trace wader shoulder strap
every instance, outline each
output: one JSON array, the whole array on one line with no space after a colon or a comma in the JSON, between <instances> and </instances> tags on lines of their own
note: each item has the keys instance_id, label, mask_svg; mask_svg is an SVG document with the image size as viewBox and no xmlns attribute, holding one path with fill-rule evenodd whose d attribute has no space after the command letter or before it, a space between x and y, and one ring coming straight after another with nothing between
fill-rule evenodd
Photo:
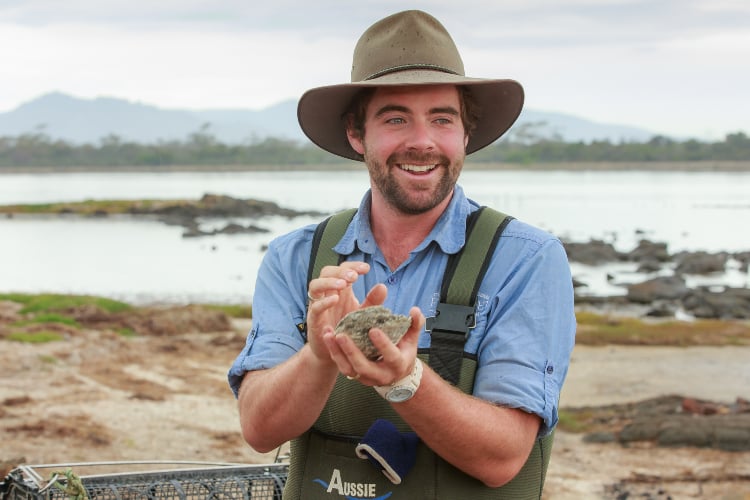
<instances>
[{"instance_id":1,"label":"wader shoulder strap","mask_svg":"<svg viewBox=\"0 0 750 500\"><path fill-rule=\"evenodd\" d=\"M460 375L465 341L469 330L476 325L476 297L501 235L507 224L514 218L487 207L482 207L467 217L466 239L464 247L457 253L449 256L442 282L440 302L437 306L435 316L427 319L426 329L431 333L429 364L442 377L454 385L458 384Z\"/></svg>"},{"instance_id":2,"label":"wader shoulder strap","mask_svg":"<svg viewBox=\"0 0 750 500\"><path fill-rule=\"evenodd\" d=\"M310 264L308 270L307 283L320 275L320 271L327 265L334 265L338 264L342 261L343 257L335 252L333 248L343 236L357 209L353 208L335 214L322 221L317 227L313 237Z\"/></svg>"}]
</instances>

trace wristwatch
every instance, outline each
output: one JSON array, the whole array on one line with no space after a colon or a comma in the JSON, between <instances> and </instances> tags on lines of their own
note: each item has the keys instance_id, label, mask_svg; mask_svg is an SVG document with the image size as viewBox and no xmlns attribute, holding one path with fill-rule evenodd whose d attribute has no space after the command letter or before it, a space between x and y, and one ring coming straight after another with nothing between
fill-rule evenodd
<instances>
[{"instance_id":1,"label":"wristwatch","mask_svg":"<svg viewBox=\"0 0 750 500\"><path fill-rule=\"evenodd\" d=\"M423 366L421 361L418 357L415 361L414 368L410 374L390 385L384 386L374 386L374 389L384 398L388 401L394 403L404 402L412 398L419 387L423 370Z\"/></svg>"}]
</instances>

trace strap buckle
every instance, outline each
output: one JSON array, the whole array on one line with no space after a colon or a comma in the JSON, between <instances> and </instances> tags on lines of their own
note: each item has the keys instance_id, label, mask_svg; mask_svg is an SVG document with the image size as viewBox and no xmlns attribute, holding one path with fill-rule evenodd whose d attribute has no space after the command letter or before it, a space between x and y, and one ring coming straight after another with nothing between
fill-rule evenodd
<instances>
[{"instance_id":1,"label":"strap buckle","mask_svg":"<svg viewBox=\"0 0 750 500\"><path fill-rule=\"evenodd\" d=\"M446 331L458 333L468 334L469 330L476 326L476 311L474 307L440 302L437 307L435 316L426 318L426 323L425 328L428 333L434 330Z\"/></svg>"}]
</instances>

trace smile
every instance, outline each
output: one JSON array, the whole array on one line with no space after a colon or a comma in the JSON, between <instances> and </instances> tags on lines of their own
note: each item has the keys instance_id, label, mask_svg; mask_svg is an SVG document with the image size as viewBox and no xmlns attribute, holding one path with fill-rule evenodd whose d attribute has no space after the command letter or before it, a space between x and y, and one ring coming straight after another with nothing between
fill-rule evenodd
<instances>
[{"instance_id":1,"label":"smile","mask_svg":"<svg viewBox=\"0 0 750 500\"><path fill-rule=\"evenodd\" d=\"M427 165L421 165L403 164L399 164L399 168L406 171L418 173L422 173L430 171L437 167L437 164Z\"/></svg>"}]
</instances>

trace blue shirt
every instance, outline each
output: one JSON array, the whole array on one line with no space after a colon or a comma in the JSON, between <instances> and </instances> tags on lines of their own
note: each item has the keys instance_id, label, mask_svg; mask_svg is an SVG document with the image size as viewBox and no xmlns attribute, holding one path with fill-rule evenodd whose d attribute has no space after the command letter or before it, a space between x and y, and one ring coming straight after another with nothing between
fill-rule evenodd
<instances>
[{"instance_id":1,"label":"blue shirt","mask_svg":"<svg viewBox=\"0 0 750 500\"><path fill-rule=\"evenodd\" d=\"M557 424L559 395L567 372L575 335L575 322L572 281L566 254L560 241L549 233L513 219L503 232L478 293L476 327L470 331L465 346L466 352L477 355L478 364L473 395L493 403L538 414L545 421L539 434L546 435ZM336 252L351 260L366 261L372 269L352 286L360 302L375 284L384 283L389 290L384 305L396 313L406 315L412 306L417 305L426 317L434 316L440 296L441 281L449 254L457 253L465 243L466 216L480 206L465 196L461 187L456 186L451 202L427 237L396 270L391 270L376 243L369 224L370 192L366 194L344 236L335 247ZM272 241L259 269L253 303L253 324L245 346L229 369L228 378L235 397L245 371L270 368L288 359L303 347L305 339L296 326L305 320L307 293L307 273L315 224L279 237ZM429 348L431 335L423 330L419 340L419 348Z\"/></svg>"}]
</instances>

